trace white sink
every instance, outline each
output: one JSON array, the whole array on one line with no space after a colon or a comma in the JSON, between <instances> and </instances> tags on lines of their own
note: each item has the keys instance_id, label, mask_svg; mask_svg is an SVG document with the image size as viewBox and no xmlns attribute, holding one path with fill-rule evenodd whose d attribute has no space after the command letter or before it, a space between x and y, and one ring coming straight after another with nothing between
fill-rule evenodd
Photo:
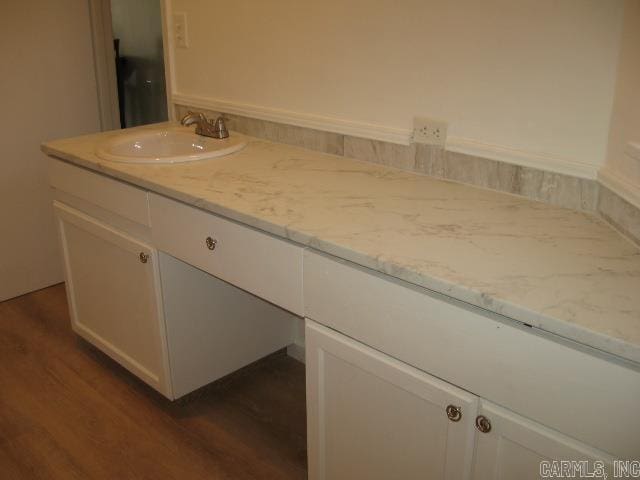
<instances>
[{"instance_id":1,"label":"white sink","mask_svg":"<svg viewBox=\"0 0 640 480\"><path fill-rule=\"evenodd\" d=\"M156 164L171 163L181 163L223 156L238 151L246 146L248 139L233 132L227 139L217 139L197 135L189 130L175 127L119 134L97 146L96 155L103 159L116 162Z\"/></svg>"}]
</instances>

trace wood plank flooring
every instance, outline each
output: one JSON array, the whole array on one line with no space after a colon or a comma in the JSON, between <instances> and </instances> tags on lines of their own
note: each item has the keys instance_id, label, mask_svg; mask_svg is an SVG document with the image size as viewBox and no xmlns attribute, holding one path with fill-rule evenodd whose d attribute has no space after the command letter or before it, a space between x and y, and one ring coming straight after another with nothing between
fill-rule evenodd
<instances>
[{"instance_id":1,"label":"wood plank flooring","mask_svg":"<svg viewBox=\"0 0 640 480\"><path fill-rule=\"evenodd\" d=\"M63 284L0 303L0 479L305 479L306 473L304 366L283 354L276 354L195 393L186 400L172 404L71 332Z\"/></svg>"}]
</instances>

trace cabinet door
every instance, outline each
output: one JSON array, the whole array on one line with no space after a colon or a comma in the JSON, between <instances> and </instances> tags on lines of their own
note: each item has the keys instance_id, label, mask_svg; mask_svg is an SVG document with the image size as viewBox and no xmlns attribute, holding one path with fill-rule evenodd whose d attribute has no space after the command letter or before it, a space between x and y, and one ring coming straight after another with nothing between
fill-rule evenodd
<instances>
[{"instance_id":1,"label":"cabinet door","mask_svg":"<svg viewBox=\"0 0 640 480\"><path fill-rule=\"evenodd\" d=\"M376 351L334 331L307 320L306 325L307 403L308 432L309 480L391 479L462 479L468 477L471 465L477 397ZM446 412L449 405L460 408L461 418L450 420Z\"/></svg>"},{"instance_id":2,"label":"cabinet door","mask_svg":"<svg viewBox=\"0 0 640 480\"><path fill-rule=\"evenodd\" d=\"M604 478L602 473L607 472L607 478L611 478L613 458L604 452L592 448L559 433L482 399L479 413L489 422L490 430L484 434L478 430L473 469L473 478L479 480L508 480L516 478L520 480L546 478L550 477L549 473L567 468L574 469L579 464L563 465L559 461L588 461L580 468L585 468L584 472L594 472L595 462L599 462L604 470L594 478ZM577 478L582 476L576 471L572 476ZM589 421L577 417L575 421ZM571 411L567 411L566 415L571 415Z\"/></svg>"},{"instance_id":3,"label":"cabinet door","mask_svg":"<svg viewBox=\"0 0 640 480\"><path fill-rule=\"evenodd\" d=\"M55 208L60 230L71 319L74 331L96 346L144 381L167 396L171 396L167 372L167 359L160 296L157 254L151 247L56 201Z\"/></svg>"}]
</instances>

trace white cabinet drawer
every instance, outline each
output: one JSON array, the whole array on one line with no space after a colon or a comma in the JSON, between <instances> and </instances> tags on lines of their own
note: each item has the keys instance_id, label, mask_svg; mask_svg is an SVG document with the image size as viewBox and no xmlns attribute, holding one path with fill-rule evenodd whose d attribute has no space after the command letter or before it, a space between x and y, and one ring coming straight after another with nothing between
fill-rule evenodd
<instances>
[{"instance_id":1,"label":"white cabinet drawer","mask_svg":"<svg viewBox=\"0 0 640 480\"><path fill-rule=\"evenodd\" d=\"M92 172L81 167L75 166L56 159L49 158L49 166L50 184L54 188L72 195L140 224L150 226L149 214L148 192L120 181Z\"/></svg>"},{"instance_id":2,"label":"white cabinet drawer","mask_svg":"<svg viewBox=\"0 0 640 480\"><path fill-rule=\"evenodd\" d=\"M158 249L166 252L217 277L299 315L303 315L302 286L302 258L303 248L286 241L255 230L218 216L152 193L150 197L153 242ZM208 237L216 242L213 250L209 249L206 242Z\"/></svg>"},{"instance_id":3,"label":"white cabinet drawer","mask_svg":"<svg viewBox=\"0 0 640 480\"><path fill-rule=\"evenodd\" d=\"M640 374L637 370L538 334L536 330L499 321L499 317L366 269L347 262L306 250L304 264L305 316L422 370L603 451L625 458L638 458L640 450Z\"/></svg>"}]
</instances>

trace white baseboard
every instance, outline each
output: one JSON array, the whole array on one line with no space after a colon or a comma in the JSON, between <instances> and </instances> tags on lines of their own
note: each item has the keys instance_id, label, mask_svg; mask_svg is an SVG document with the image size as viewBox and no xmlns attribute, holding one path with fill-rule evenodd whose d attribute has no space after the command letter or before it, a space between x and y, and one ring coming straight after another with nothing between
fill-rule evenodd
<instances>
[{"instance_id":1,"label":"white baseboard","mask_svg":"<svg viewBox=\"0 0 640 480\"><path fill-rule=\"evenodd\" d=\"M301 362L301 363L305 363L305 346L297 343L293 343L287 346L287 355Z\"/></svg>"},{"instance_id":2,"label":"white baseboard","mask_svg":"<svg viewBox=\"0 0 640 480\"><path fill-rule=\"evenodd\" d=\"M640 187L632 184L612 170L609 167L605 166L598 173L598 180L601 184L610 189L636 207L640 209Z\"/></svg>"},{"instance_id":3,"label":"white baseboard","mask_svg":"<svg viewBox=\"0 0 640 480\"><path fill-rule=\"evenodd\" d=\"M406 145L412 143L412 130L345 120L336 118L226 101L199 96L174 93L170 96L172 103L254 118L269 121L347 135ZM471 139L452 136L447 139L447 150L490 159L588 179L596 179L598 166L573 161L539 153L519 150L504 146L487 144Z\"/></svg>"}]
</instances>

